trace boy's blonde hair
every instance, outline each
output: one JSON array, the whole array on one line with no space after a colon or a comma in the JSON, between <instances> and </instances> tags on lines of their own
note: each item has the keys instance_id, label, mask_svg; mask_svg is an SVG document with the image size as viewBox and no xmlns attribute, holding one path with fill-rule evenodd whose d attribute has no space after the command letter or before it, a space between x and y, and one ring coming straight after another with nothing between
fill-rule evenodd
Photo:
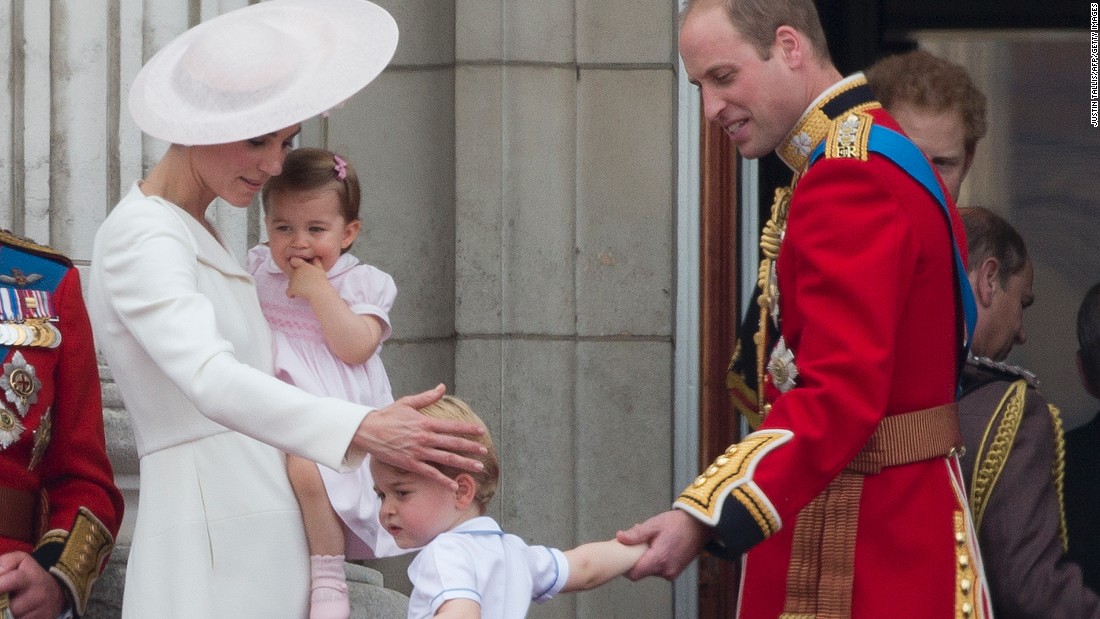
<instances>
[{"instance_id":1,"label":"boy's blonde hair","mask_svg":"<svg viewBox=\"0 0 1100 619\"><path fill-rule=\"evenodd\" d=\"M464 454L480 461L485 466L481 472L473 472L446 466L436 465L448 477L455 478L462 473L470 475L474 480L477 486L475 498L480 510L484 514L497 489L499 481L499 462L495 447L486 424L467 403L454 396L444 395L440 400L420 410L424 414L435 419L459 421L473 423L483 428L483 434L476 436L464 436L486 447L487 453L481 456Z\"/></svg>"}]
</instances>

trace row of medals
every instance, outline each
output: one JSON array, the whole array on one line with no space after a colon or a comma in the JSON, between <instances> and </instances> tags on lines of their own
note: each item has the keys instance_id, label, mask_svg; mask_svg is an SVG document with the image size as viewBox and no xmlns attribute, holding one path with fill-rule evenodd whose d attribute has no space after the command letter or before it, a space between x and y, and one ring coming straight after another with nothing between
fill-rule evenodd
<instances>
[{"instance_id":1,"label":"row of medals","mask_svg":"<svg viewBox=\"0 0 1100 619\"><path fill-rule=\"evenodd\" d=\"M31 318L16 322L0 322L0 345L11 346L19 346L45 348L56 348L61 342L61 333L49 319L43 318Z\"/></svg>"}]
</instances>

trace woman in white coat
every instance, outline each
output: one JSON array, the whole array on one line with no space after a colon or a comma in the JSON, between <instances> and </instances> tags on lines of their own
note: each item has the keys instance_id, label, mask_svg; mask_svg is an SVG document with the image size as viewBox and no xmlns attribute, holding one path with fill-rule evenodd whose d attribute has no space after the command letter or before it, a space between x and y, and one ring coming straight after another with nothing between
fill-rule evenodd
<instances>
[{"instance_id":1,"label":"woman in white coat","mask_svg":"<svg viewBox=\"0 0 1100 619\"><path fill-rule=\"evenodd\" d=\"M227 13L186 31L154 56L139 73L131 89L130 108L137 124L147 133L171 143L165 155L110 213L96 235L90 275L89 307L97 341L107 360L132 420L140 459L140 503L127 572L123 616L175 618L306 617L308 602L308 555L299 508L286 476L284 451L342 470L355 469L367 455L449 482L430 462L476 470L479 463L447 452L456 449L471 453L483 451L476 443L446 435L453 432L479 434L475 425L435 422L415 411L441 397L442 386L376 411L340 400L311 396L272 377L271 336L259 306L253 282L204 215L215 197L246 208L269 177L277 175L301 121L328 110L353 95L382 71L396 49L397 27L387 12L365 0L272 0Z\"/></svg>"}]
</instances>

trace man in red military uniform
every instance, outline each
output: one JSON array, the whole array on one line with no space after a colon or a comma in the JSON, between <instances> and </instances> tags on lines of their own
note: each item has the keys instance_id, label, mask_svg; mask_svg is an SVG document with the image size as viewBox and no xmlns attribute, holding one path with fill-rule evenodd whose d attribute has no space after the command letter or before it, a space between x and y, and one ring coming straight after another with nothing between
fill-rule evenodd
<instances>
[{"instance_id":1,"label":"man in red military uniform","mask_svg":"<svg viewBox=\"0 0 1100 619\"><path fill-rule=\"evenodd\" d=\"M874 98L861 74L843 80L831 62L813 0L692 0L681 21L680 50L688 76L699 86L706 117L721 124L743 157L756 158L774 150L794 171L793 187L779 191L762 239L757 370L762 399L760 428L731 447L680 495L673 508L619 535L624 543L650 542L651 547L630 575L674 577L703 547L728 558L745 557L738 613L744 617L911 617L920 619L988 616L988 599L955 451L961 443L955 406L958 373L965 347L962 307L973 306L961 261L963 234L955 207L926 160Z\"/></svg>"},{"instance_id":2,"label":"man in red military uniform","mask_svg":"<svg viewBox=\"0 0 1100 619\"><path fill-rule=\"evenodd\" d=\"M108 559L122 519L123 505L106 452L99 378L91 330L82 296L78 272L67 259L49 249L0 231L0 417L0 618L30 619L83 615L93 584Z\"/></svg>"}]
</instances>

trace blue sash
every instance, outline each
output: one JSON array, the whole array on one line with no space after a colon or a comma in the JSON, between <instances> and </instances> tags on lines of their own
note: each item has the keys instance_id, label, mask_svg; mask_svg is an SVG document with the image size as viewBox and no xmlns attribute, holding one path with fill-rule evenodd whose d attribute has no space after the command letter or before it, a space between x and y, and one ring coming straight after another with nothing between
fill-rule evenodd
<instances>
[{"instance_id":1,"label":"blue sash","mask_svg":"<svg viewBox=\"0 0 1100 619\"><path fill-rule=\"evenodd\" d=\"M960 361L964 362L970 349L977 318L976 304L955 236L946 199L929 162L920 150L907 138L899 133L888 128L876 124L871 127L868 143L868 150L889 159L925 188L939 203L947 220L948 229L951 236L954 258L957 290L960 296L965 321L961 347L962 353ZM825 144L823 140L810 155L810 165L819 160L824 153Z\"/></svg>"}]
</instances>

